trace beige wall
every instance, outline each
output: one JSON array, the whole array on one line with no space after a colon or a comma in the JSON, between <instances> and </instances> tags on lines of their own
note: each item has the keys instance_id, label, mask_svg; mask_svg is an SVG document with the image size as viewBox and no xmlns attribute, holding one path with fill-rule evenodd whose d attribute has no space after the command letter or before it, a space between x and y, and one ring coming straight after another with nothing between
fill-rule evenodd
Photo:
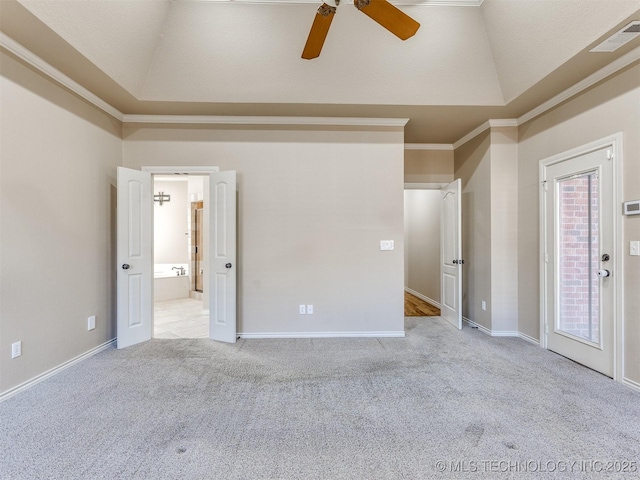
<instances>
[{"instance_id":1,"label":"beige wall","mask_svg":"<svg viewBox=\"0 0 640 480\"><path fill-rule=\"evenodd\" d=\"M133 168L149 165L209 165L238 172L239 286L239 332L260 334L279 333L403 332L403 129L286 129L267 127L253 129L131 125L124 128L124 165ZM395 240L395 251L380 252L379 240ZM314 304L314 315L298 315L298 304Z\"/></svg>"},{"instance_id":2,"label":"beige wall","mask_svg":"<svg viewBox=\"0 0 640 480\"><path fill-rule=\"evenodd\" d=\"M517 127L506 127L502 128L491 128L491 274L491 332L518 332L518 327L518 214L517 166L518 150Z\"/></svg>"},{"instance_id":3,"label":"beige wall","mask_svg":"<svg viewBox=\"0 0 640 480\"><path fill-rule=\"evenodd\" d=\"M519 331L539 339L539 246L538 169L539 161L551 156L622 131L624 137L623 154L623 200L640 199L640 66L637 61L634 65L549 112L519 127L518 189L519 193L519 236L518 241L519 263ZM621 250L624 256L625 375L629 379L640 382L640 322L640 257L629 257L629 240L640 240L640 216L623 218L624 239L621 243Z\"/></svg>"},{"instance_id":4,"label":"beige wall","mask_svg":"<svg viewBox=\"0 0 640 480\"><path fill-rule=\"evenodd\" d=\"M166 181L154 180L153 191L154 195L162 191L166 195L170 195L170 201L162 204L154 202L153 224L154 228L154 264L169 264L173 263L186 264L190 261L188 249L189 245L188 226L188 209L190 204L188 200L188 184L186 179L182 181Z\"/></svg>"},{"instance_id":5,"label":"beige wall","mask_svg":"<svg viewBox=\"0 0 640 480\"><path fill-rule=\"evenodd\" d=\"M430 299L436 303L440 304L440 223L442 198L439 190L405 190L404 194L405 204L405 287L410 289Z\"/></svg>"},{"instance_id":6,"label":"beige wall","mask_svg":"<svg viewBox=\"0 0 640 480\"><path fill-rule=\"evenodd\" d=\"M455 178L460 178L462 183L462 255L465 263L462 269L463 275L463 316L486 328L491 329L491 205L491 131L486 131L455 150ZM483 312L481 305L482 300L486 301L487 309Z\"/></svg>"},{"instance_id":7,"label":"beige wall","mask_svg":"<svg viewBox=\"0 0 640 480\"><path fill-rule=\"evenodd\" d=\"M420 150L406 149L404 152L404 183L451 183L454 179L454 150Z\"/></svg>"},{"instance_id":8,"label":"beige wall","mask_svg":"<svg viewBox=\"0 0 640 480\"><path fill-rule=\"evenodd\" d=\"M4 392L106 342L115 336L113 316L114 308L114 246L115 179L116 167L121 161L121 126L112 119L19 63L12 57L2 54L0 60L2 67L0 82L0 168L2 172L0 194L0 276L0 392ZM11 343L22 340L22 357L10 359ZM87 316L97 315L96 330L87 331Z\"/></svg>"}]
</instances>

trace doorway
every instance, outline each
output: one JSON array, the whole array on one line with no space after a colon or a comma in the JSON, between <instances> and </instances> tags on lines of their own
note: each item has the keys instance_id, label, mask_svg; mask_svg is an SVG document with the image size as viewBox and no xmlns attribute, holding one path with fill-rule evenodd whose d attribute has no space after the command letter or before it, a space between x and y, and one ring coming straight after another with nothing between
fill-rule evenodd
<instances>
[{"instance_id":1,"label":"doorway","mask_svg":"<svg viewBox=\"0 0 640 480\"><path fill-rule=\"evenodd\" d=\"M203 305L203 263L204 248L202 240L204 201L204 177L199 175L152 175L152 188L154 205L153 210L154 280L153 337L165 339L192 338L209 338L209 316Z\"/></svg>"},{"instance_id":2,"label":"doorway","mask_svg":"<svg viewBox=\"0 0 640 480\"><path fill-rule=\"evenodd\" d=\"M413 188L404 188L404 234L405 242L404 246L405 302L405 316L440 316L440 241L441 207L442 199L439 189Z\"/></svg>"},{"instance_id":3,"label":"doorway","mask_svg":"<svg viewBox=\"0 0 640 480\"><path fill-rule=\"evenodd\" d=\"M616 375L617 319L617 298L618 278L621 273L619 252L616 239L618 228L616 220L617 171L615 153L616 142L604 141L554 157L541 163L541 234L542 256L541 260L542 326L542 346L610 377Z\"/></svg>"}]
</instances>

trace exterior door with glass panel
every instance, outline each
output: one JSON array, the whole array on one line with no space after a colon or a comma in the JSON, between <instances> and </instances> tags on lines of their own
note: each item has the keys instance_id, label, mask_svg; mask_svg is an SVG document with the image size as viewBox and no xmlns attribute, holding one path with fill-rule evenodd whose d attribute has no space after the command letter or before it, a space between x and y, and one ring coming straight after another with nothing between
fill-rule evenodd
<instances>
[{"instance_id":1,"label":"exterior door with glass panel","mask_svg":"<svg viewBox=\"0 0 640 480\"><path fill-rule=\"evenodd\" d=\"M598 150L559 162L545 167L543 182L545 201L545 238L544 252L546 283L546 323L545 328L547 348L606 375L612 377L614 372L614 322L613 255L614 216L613 211L613 163L609 147Z\"/></svg>"}]
</instances>

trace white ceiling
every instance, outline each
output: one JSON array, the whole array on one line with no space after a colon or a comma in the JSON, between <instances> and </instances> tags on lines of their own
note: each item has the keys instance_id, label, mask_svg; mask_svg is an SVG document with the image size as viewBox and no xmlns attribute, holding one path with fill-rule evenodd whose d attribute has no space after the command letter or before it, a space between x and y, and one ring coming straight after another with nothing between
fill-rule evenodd
<instances>
[{"instance_id":1,"label":"white ceiling","mask_svg":"<svg viewBox=\"0 0 640 480\"><path fill-rule=\"evenodd\" d=\"M310 61L299 58L319 2L309 0L289 1L93 0L18 0L26 10L104 74L134 100L161 108L162 103L183 103L185 113L220 113L215 105L241 105L262 115L259 105L308 105L306 115L312 116L320 105L361 107L361 116L377 106L412 106L413 110L398 111L398 116L413 117L417 107L496 107L544 101L557 92L549 78L571 65L595 65L583 68L587 74L608 61L602 54L585 54L586 49L634 15L640 17L640 0L439 0L398 7L422 24L417 34L404 43L359 11L348 0L339 6L320 57ZM131 103L129 113L141 113ZM7 30L20 33L15 23ZM36 33L21 32L28 39ZM429 141L426 134L415 141ZM537 91L535 100L526 96Z\"/></svg>"}]
</instances>

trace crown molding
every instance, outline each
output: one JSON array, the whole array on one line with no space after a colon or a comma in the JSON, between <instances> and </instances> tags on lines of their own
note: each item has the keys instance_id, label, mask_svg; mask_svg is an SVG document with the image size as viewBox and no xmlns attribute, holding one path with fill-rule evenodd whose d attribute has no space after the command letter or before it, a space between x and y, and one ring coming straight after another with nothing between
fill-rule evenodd
<instances>
[{"instance_id":1,"label":"crown molding","mask_svg":"<svg viewBox=\"0 0 640 480\"><path fill-rule=\"evenodd\" d=\"M265 125L298 126L340 126L371 127L404 127L410 119L402 118L374 118L342 117L297 117L275 116L232 116L166 115L133 115L125 114L122 123L181 124L239 125Z\"/></svg>"},{"instance_id":2,"label":"crown molding","mask_svg":"<svg viewBox=\"0 0 640 480\"><path fill-rule=\"evenodd\" d=\"M405 143L404 150L420 150L441 151L445 151L454 150L453 144L435 144L413 143Z\"/></svg>"},{"instance_id":3,"label":"crown molding","mask_svg":"<svg viewBox=\"0 0 640 480\"><path fill-rule=\"evenodd\" d=\"M521 125L553 108L558 105L589 88L626 67L632 63L640 59L640 46L618 58L592 74L535 108L517 118L518 125Z\"/></svg>"},{"instance_id":4,"label":"crown molding","mask_svg":"<svg viewBox=\"0 0 640 480\"><path fill-rule=\"evenodd\" d=\"M0 47L6 50L51 79L118 120L123 121L123 113L118 110L75 81L23 46L4 33L0 32Z\"/></svg>"},{"instance_id":5,"label":"crown molding","mask_svg":"<svg viewBox=\"0 0 640 480\"><path fill-rule=\"evenodd\" d=\"M490 119L485 122L454 143L452 148L456 149L463 145L474 138L490 128L511 127L517 127L518 123L516 119Z\"/></svg>"}]
</instances>

